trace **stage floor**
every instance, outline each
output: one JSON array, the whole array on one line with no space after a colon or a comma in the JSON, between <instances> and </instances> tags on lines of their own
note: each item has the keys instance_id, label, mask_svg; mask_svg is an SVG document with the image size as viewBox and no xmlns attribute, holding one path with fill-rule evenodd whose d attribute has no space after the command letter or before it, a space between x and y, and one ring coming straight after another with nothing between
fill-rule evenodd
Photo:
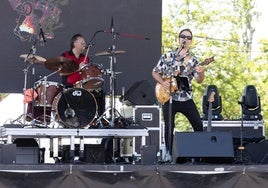
<instances>
[{"instance_id":1,"label":"stage floor","mask_svg":"<svg viewBox=\"0 0 268 188\"><path fill-rule=\"evenodd\" d=\"M24 164L9 164L11 165L0 164L0 187L19 187L21 188L36 187L40 188L45 187L65 187L63 188L74 187L84 188L92 187L96 188L101 187L114 187L118 188L125 187L139 187L168 188L175 187L192 188L196 187L203 188L217 187L226 188L234 187L253 188L253 187L264 188L268 188L268 165L254 165L232 164L228 165L220 164L165 164L150 165L128 164L70 164L40 164L36 165Z\"/></svg>"}]
</instances>

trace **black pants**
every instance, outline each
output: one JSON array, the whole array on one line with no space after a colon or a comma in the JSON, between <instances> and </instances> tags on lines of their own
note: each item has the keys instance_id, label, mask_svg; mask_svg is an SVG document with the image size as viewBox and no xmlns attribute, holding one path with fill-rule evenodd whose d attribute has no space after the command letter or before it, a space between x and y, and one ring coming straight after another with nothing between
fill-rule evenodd
<instances>
[{"instance_id":1,"label":"black pants","mask_svg":"<svg viewBox=\"0 0 268 188\"><path fill-rule=\"evenodd\" d=\"M173 139L173 135L175 124L174 122L176 113L179 112L186 116L192 126L193 130L196 131L203 131L203 125L201 120L200 115L195 104L193 100L192 99L187 101L182 102L178 101L172 101L171 116L171 138L169 138L169 131L170 127L169 122L169 102L168 102L163 105L163 112L165 124L165 141L167 150L169 150L171 154L172 153ZM169 148L169 139L171 139L171 148Z\"/></svg>"}]
</instances>

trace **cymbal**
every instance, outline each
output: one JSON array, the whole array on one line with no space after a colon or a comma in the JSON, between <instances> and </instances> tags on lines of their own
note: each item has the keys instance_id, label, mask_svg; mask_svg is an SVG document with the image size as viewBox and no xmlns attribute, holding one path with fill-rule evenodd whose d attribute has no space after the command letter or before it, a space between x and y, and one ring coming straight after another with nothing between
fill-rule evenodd
<instances>
[{"instance_id":1,"label":"cymbal","mask_svg":"<svg viewBox=\"0 0 268 188\"><path fill-rule=\"evenodd\" d=\"M24 59L24 60L29 62L30 63L39 64L43 64L46 60L46 59L40 56L31 54L23 54L19 56L21 57L20 58Z\"/></svg>"},{"instance_id":2,"label":"cymbal","mask_svg":"<svg viewBox=\"0 0 268 188\"><path fill-rule=\"evenodd\" d=\"M63 75L67 75L73 73L77 71L79 67L79 65L75 63L75 62L67 58L60 56L61 57L52 58L45 61L45 67L50 70L54 72L57 71L63 76Z\"/></svg>"},{"instance_id":3,"label":"cymbal","mask_svg":"<svg viewBox=\"0 0 268 188\"><path fill-rule=\"evenodd\" d=\"M125 51L123 50L117 50L113 52L110 50L106 51L104 51L96 53L95 55L98 56L112 56L113 54L116 55L125 53Z\"/></svg>"}]
</instances>

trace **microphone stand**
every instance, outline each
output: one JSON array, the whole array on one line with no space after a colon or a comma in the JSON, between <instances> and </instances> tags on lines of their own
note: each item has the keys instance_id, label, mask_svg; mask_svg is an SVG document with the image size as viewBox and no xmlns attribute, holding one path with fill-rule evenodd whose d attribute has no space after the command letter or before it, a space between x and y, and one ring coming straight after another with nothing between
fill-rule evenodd
<instances>
[{"instance_id":1,"label":"microphone stand","mask_svg":"<svg viewBox=\"0 0 268 188\"><path fill-rule=\"evenodd\" d=\"M32 120L31 125L35 123L34 114L34 105L35 107L34 100L35 100L34 97L35 81L35 70L34 63L30 63L32 64L32 75L33 83L32 81L33 86L32 84L31 97L32 97L31 106L32 110L31 108L31 117L30 117ZM38 38L36 38L28 54L26 60L25 58L25 62L31 54L32 55L34 59L34 55L36 54L36 44L38 40ZM26 116L25 116L24 121L25 123L25 120Z\"/></svg>"},{"instance_id":2,"label":"microphone stand","mask_svg":"<svg viewBox=\"0 0 268 188\"><path fill-rule=\"evenodd\" d=\"M115 42L117 33L114 30L113 17L112 17L110 29L111 29L112 39L112 44L109 50L111 53L110 57L109 55L110 61L110 71L109 69L110 75L109 91L110 99L110 106L107 110L111 113L109 114L111 119L109 123L110 126L113 127L114 127L115 122L115 74L114 69L116 62L115 52L116 48ZM107 113L105 111L104 113L101 117L105 114ZM99 32L105 32L103 30Z\"/></svg>"},{"instance_id":3,"label":"microphone stand","mask_svg":"<svg viewBox=\"0 0 268 188\"><path fill-rule=\"evenodd\" d=\"M243 101L238 101L238 104L242 105L241 106L241 120L240 135L240 146L238 146L238 150L240 151L240 157L238 162L242 163L243 161L243 153L245 149L245 147L243 145L243 130L244 132L243 127L244 127L243 122L244 124L243 109L242 110L244 103Z\"/></svg>"},{"instance_id":4,"label":"microphone stand","mask_svg":"<svg viewBox=\"0 0 268 188\"><path fill-rule=\"evenodd\" d=\"M169 153L170 157L172 155L171 151L172 145L172 133L173 135L172 130L172 84L174 76L175 76L174 73L173 67L176 59L177 55L180 55L179 54L183 48L183 45L180 50L177 53L173 54L173 57L169 68L169 72L168 76L170 77L170 81L169 94L170 95L169 98L169 117L168 115L169 121L168 138Z\"/></svg>"},{"instance_id":5,"label":"microphone stand","mask_svg":"<svg viewBox=\"0 0 268 188\"><path fill-rule=\"evenodd\" d=\"M24 98L26 94L25 94L27 87L28 72L30 67L33 65L31 64L29 65L28 65L26 69L23 69L24 75L24 85L23 90ZM26 121L27 114L26 113L26 102L24 102L23 105L23 125L25 125Z\"/></svg>"},{"instance_id":6,"label":"microphone stand","mask_svg":"<svg viewBox=\"0 0 268 188\"><path fill-rule=\"evenodd\" d=\"M111 56L109 56L110 60L110 70L109 68L110 82L109 94L110 96L110 106L108 109L109 112L110 110L110 115L111 119L110 124L113 128L114 125L115 117L115 112L117 112L115 109L115 80L116 76L115 72L116 58L116 53L115 55L116 50L116 46L115 43L117 34L118 36L122 36L132 38L144 40L150 40L150 38L146 37L141 37L141 36L115 32L113 18L113 16L111 20L110 31L104 30L97 31L96 33L100 32L109 33L112 35L112 45L109 49L110 53L111 51ZM94 37L93 35L92 40ZM104 114L106 113L105 111Z\"/></svg>"},{"instance_id":7,"label":"microphone stand","mask_svg":"<svg viewBox=\"0 0 268 188\"><path fill-rule=\"evenodd\" d=\"M42 39L45 44L46 40L44 34L44 33L40 24L39 23L40 28L39 37L36 38L33 45L30 50L28 54L26 60L31 55L33 55L33 59L36 52L36 44L39 39L40 41L40 35ZM46 125L45 126L47 125L46 118L46 89L47 77L49 76L45 76L44 79L45 90L44 93L45 93L44 96L45 105L44 106L44 122L42 122ZM30 124L35 124L34 111L34 106L35 106L34 102L35 98L34 100L34 95L35 83L34 81L33 83L32 92L32 116L33 122ZM35 67L33 65L32 69L32 73L35 81ZM36 82L38 81L41 81L42 79L38 80Z\"/></svg>"},{"instance_id":8,"label":"microphone stand","mask_svg":"<svg viewBox=\"0 0 268 188\"><path fill-rule=\"evenodd\" d=\"M112 127L114 126L115 114L115 108L114 110L115 104L115 78L114 69L116 62L115 52L116 46L115 47L116 34L114 33L114 29L112 26L112 40L113 42L111 47L112 55L111 57L110 55L110 68L111 72L110 81L110 97L111 113L111 122L110 122Z\"/></svg>"}]
</instances>

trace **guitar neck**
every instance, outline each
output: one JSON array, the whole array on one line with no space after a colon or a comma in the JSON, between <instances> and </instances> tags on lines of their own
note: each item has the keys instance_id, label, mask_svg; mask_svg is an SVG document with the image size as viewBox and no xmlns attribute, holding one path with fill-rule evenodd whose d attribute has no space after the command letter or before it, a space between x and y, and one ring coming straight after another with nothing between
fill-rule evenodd
<instances>
[{"instance_id":1,"label":"guitar neck","mask_svg":"<svg viewBox=\"0 0 268 188\"><path fill-rule=\"evenodd\" d=\"M202 66L207 65L214 61L214 56L211 57L206 59L198 65Z\"/></svg>"}]
</instances>

